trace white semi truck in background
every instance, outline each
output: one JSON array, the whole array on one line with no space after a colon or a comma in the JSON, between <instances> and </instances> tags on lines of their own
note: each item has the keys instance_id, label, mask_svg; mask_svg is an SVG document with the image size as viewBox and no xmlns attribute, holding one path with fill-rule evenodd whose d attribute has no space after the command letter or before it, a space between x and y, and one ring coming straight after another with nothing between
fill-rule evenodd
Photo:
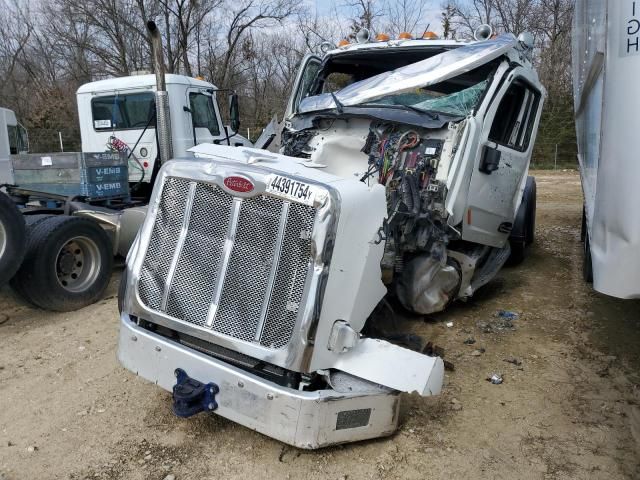
<instances>
[{"instance_id":1,"label":"white semi truck in background","mask_svg":"<svg viewBox=\"0 0 640 480\"><path fill-rule=\"evenodd\" d=\"M165 75L163 62L155 62L163 84L158 84L156 75L138 75L92 82L79 87L76 96L83 153L71 152L29 154L28 132L17 120L13 111L0 108L0 189L0 242L0 285L10 280L14 289L29 302L41 308L55 310L73 310L94 302L101 297L109 281L114 254L125 256L142 222L153 183L161 164L172 158L194 158L188 148L205 143L252 146L247 139L237 134L239 123L237 96L230 94L231 127L224 126L216 96L219 91L212 83L180 75Z\"/></svg>"},{"instance_id":2,"label":"white semi truck in background","mask_svg":"<svg viewBox=\"0 0 640 480\"><path fill-rule=\"evenodd\" d=\"M118 358L127 369L172 392L174 413L183 417L211 411L277 439L305 449L388 435L396 430L400 409L400 392L414 392L426 396L440 393L444 376L443 360L422 348L411 350L387 341L394 335L378 323L394 315L389 303L422 313L440 311L457 298L468 298L497 273L510 256L520 262L526 245L534 241L535 183L527 173L545 95L531 61L533 37L505 35L489 40L491 29L483 25L475 42L440 41L431 33L420 39L382 37L370 42L366 31L357 36L360 40L303 60L288 107L281 153L206 144L193 147L196 160L169 162L160 170L143 227L129 253L119 293L120 329Z\"/></svg>"},{"instance_id":3,"label":"white semi truck in background","mask_svg":"<svg viewBox=\"0 0 640 480\"><path fill-rule=\"evenodd\" d=\"M595 290L619 298L640 298L640 217L634 208L640 204L640 139L637 116L640 109L640 92L637 87L640 76L640 0L578 0L575 5L573 43L573 64L574 98L580 170L584 197L582 236L584 243L584 279L592 282Z\"/></svg>"}]
</instances>

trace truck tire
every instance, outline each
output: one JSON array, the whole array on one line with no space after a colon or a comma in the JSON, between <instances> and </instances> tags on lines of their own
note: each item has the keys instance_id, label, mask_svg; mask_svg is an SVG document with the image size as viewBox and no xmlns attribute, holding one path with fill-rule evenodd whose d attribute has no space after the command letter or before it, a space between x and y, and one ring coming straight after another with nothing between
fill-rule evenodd
<instances>
[{"instance_id":1,"label":"truck tire","mask_svg":"<svg viewBox=\"0 0 640 480\"><path fill-rule=\"evenodd\" d=\"M526 256L526 242L523 240L513 240L513 239L509 241L511 252L507 264L510 266L515 266L521 264L525 260Z\"/></svg>"},{"instance_id":2,"label":"truck tire","mask_svg":"<svg viewBox=\"0 0 640 480\"><path fill-rule=\"evenodd\" d=\"M33 228L38 224L47 219L56 216L51 214L36 214L32 215L24 215L24 218L27 229L27 239L29 236L29 231Z\"/></svg>"},{"instance_id":3,"label":"truck tire","mask_svg":"<svg viewBox=\"0 0 640 480\"><path fill-rule=\"evenodd\" d=\"M525 184L522 201L518 210L509 239L511 253L507 263L510 266L518 265L523 262L526 257L526 247L534 242L535 232L536 198L536 183L534 177L529 176Z\"/></svg>"},{"instance_id":4,"label":"truck tire","mask_svg":"<svg viewBox=\"0 0 640 480\"><path fill-rule=\"evenodd\" d=\"M26 251L31 234L31 232L35 226L49 218L55 217L51 214L34 214L30 215L24 214L23 216L26 227L25 250ZM29 300L29 294L28 296L27 286L23 286L21 282L16 278L14 277L11 282L11 286L18 295L33 306L37 306L33 302Z\"/></svg>"},{"instance_id":5,"label":"truck tire","mask_svg":"<svg viewBox=\"0 0 640 480\"><path fill-rule=\"evenodd\" d=\"M11 199L0 191L0 287L12 278L20 266L25 253L26 233L26 228L24 218Z\"/></svg>"},{"instance_id":6,"label":"truck tire","mask_svg":"<svg viewBox=\"0 0 640 480\"><path fill-rule=\"evenodd\" d=\"M528 176L525 187L524 195L527 197L527 226L525 234L525 242L527 246L533 244L535 239L536 214L537 204L537 187L535 177L531 176Z\"/></svg>"},{"instance_id":7,"label":"truck tire","mask_svg":"<svg viewBox=\"0 0 640 480\"><path fill-rule=\"evenodd\" d=\"M583 248L584 246L583 261L583 278L586 283L593 283L593 271L592 258L590 246L590 242L588 232L585 233Z\"/></svg>"},{"instance_id":8,"label":"truck tire","mask_svg":"<svg viewBox=\"0 0 640 480\"><path fill-rule=\"evenodd\" d=\"M113 256L111 242L108 236L96 222L89 219L69 216L53 216L35 221L29 231L26 254L22 266L11 282L15 290L31 303L46 310L61 311L73 311L93 303L101 298L109 282L113 263Z\"/></svg>"}]
</instances>

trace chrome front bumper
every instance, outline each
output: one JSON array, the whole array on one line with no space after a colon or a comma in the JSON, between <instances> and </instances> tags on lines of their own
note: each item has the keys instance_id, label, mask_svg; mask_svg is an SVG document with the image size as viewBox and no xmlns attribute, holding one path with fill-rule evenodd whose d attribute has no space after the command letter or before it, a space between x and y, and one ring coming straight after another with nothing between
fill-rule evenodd
<instances>
[{"instance_id":1,"label":"chrome front bumper","mask_svg":"<svg viewBox=\"0 0 640 480\"><path fill-rule=\"evenodd\" d=\"M295 390L278 385L141 328L129 320L129 316L123 313L121 317L118 358L124 367L169 391L176 382L174 372L178 367L187 372L189 376L204 383L213 382L221 388L216 397L219 406L215 413L258 432L299 448L312 449L330 445L386 436L392 434L397 428L400 399L398 392L354 393L342 393L331 389L311 392Z\"/></svg>"}]
</instances>

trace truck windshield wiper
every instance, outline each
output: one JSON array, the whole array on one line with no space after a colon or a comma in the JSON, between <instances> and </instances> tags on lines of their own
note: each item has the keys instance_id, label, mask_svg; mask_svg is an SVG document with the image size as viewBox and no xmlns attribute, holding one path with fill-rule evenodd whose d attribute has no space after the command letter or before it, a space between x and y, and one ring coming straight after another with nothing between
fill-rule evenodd
<instances>
[{"instance_id":1,"label":"truck windshield wiper","mask_svg":"<svg viewBox=\"0 0 640 480\"><path fill-rule=\"evenodd\" d=\"M403 109L407 109L420 114L429 116L433 120L439 120L439 112L424 110L417 107L411 105L395 104L386 104L364 103L366 104L354 105L357 107L365 107L388 108ZM336 101L335 97L333 101Z\"/></svg>"},{"instance_id":2,"label":"truck windshield wiper","mask_svg":"<svg viewBox=\"0 0 640 480\"><path fill-rule=\"evenodd\" d=\"M420 114L425 114L431 118L433 120L439 120L439 114L436 112L432 112L427 110L423 110L414 106L410 105L397 105L406 108Z\"/></svg>"},{"instance_id":3,"label":"truck windshield wiper","mask_svg":"<svg viewBox=\"0 0 640 480\"><path fill-rule=\"evenodd\" d=\"M341 114L343 113L343 106L334 93L335 92L330 92L330 93L335 104L337 108L338 113Z\"/></svg>"}]
</instances>

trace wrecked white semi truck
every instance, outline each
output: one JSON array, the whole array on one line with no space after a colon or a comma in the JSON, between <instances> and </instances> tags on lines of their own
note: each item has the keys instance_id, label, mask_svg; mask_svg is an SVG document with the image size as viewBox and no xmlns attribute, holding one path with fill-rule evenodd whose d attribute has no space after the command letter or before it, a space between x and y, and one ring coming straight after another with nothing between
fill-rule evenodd
<instances>
[{"instance_id":1,"label":"wrecked white semi truck","mask_svg":"<svg viewBox=\"0 0 640 480\"><path fill-rule=\"evenodd\" d=\"M173 392L174 412L182 417L209 410L287 443L306 449L392 434L397 426L401 391L430 395L440 393L444 375L443 360L401 347L371 333L374 309L388 294L416 312L438 311L455 298L469 296L496 273L509 256L509 235L518 227L521 245L531 241L536 196L526 175L545 93L530 62L531 42L508 35L473 43L427 40L393 40L345 46L304 62L289 107L282 155L254 149L203 145L192 148L199 160L170 162L160 170L145 222L130 252L119 298L121 325L118 356L123 366Z\"/></svg>"}]
</instances>

